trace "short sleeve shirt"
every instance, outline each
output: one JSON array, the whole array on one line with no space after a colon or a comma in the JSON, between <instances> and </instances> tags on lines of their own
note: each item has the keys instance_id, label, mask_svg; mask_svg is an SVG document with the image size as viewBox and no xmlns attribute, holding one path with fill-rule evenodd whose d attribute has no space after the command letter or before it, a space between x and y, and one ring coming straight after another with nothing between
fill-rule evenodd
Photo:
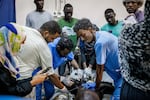
<instances>
[{"instance_id":1,"label":"short sleeve shirt","mask_svg":"<svg viewBox=\"0 0 150 100\"><path fill-rule=\"evenodd\" d=\"M98 65L103 65L104 63L104 68L105 70L108 74L114 81L114 83L121 78L119 63L118 56L118 42L117 37L107 32L103 31L100 31L96 33L96 40L95 47L96 57L96 61Z\"/></svg>"},{"instance_id":2,"label":"short sleeve shirt","mask_svg":"<svg viewBox=\"0 0 150 100\"><path fill-rule=\"evenodd\" d=\"M58 43L61 38L59 37L57 38L52 42L48 44L50 51L52 51L53 59L53 67L54 69L58 68L61 64L68 60L73 60L74 58L73 52L71 52L67 55L65 57L61 57L58 53L56 49L56 47Z\"/></svg>"},{"instance_id":3,"label":"short sleeve shirt","mask_svg":"<svg viewBox=\"0 0 150 100\"><path fill-rule=\"evenodd\" d=\"M20 79L28 78L32 76L32 73L37 67L41 67L45 69L45 68L50 67L51 67L51 71L50 69L49 74L53 74L54 70L53 72L52 63L52 56L51 52L48 47L47 43L42 36L38 31L30 28L24 27L24 29L26 33L27 37L25 42L22 47L22 50L18 53L17 58L19 65L19 71L21 76Z\"/></svg>"}]
</instances>

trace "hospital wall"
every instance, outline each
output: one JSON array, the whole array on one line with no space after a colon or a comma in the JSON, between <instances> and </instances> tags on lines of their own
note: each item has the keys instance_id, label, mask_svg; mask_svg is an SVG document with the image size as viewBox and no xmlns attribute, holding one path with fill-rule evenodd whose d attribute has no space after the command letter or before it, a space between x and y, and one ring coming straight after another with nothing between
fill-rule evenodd
<instances>
[{"instance_id":1,"label":"hospital wall","mask_svg":"<svg viewBox=\"0 0 150 100\"><path fill-rule=\"evenodd\" d=\"M117 20L118 19L120 20L126 17L124 16L127 16L127 13L122 3L122 0L45 0L44 7L44 9L51 13L51 14L55 16L53 17L57 20L60 16L63 16L63 10L62 12L65 3L69 3L73 5L74 8L73 17L75 17L79 19L82 18L88 18L94 23L99 26L101 26L106 23L106 21L104 17L104 13L105 9L109 8L113 8L116 13ZM20 25L25 25L26 15L30 12L34 10L35 10L35 5L33 1L34 0L16 0L16 15L17 23L22 24Z\"/></svg>"}]
</instances>

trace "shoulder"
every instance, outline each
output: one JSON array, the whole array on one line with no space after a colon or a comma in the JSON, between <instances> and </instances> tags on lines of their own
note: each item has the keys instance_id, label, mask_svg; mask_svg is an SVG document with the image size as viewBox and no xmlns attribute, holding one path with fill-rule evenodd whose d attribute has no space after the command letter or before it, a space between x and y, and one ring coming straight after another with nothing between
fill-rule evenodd
<instances>
[{"instance_id":1,"label":"shoulder","mask_svg":"<svg viewBox=\"0 0 150 100\"><path fill-rule=\"evenodd\" d=\"M56 47L56 46L61 38L59 37L55 39L54 40L53 42L49 42L48 45L50 47Z\"/></svg>"},{"instance_id":2,"label":"shoulder","mask_svg":"<svg viewBox=\"0 0 150 100\"><path fill-rule=\"evenodd\" d=\"M131 40L137 36L138 34L139 36L139 32L141 35L143 28L144 30L143 26L144 22L139 22L141 23L132 24L128 24L124 25L124 26L121 32L120 37L120 38L124 39L122 38L127 39L131 39Z\"/></svg>"},{"instance_id":3,"label":"shoulder","mask_svg":"<svg viewBox=\"0 0 150 100\"><path fill-rule=\"evenodd\" d=\"M57 22L60 22L64 20L64 17L60 17Z\"/></svg>"},{"instance_id":4,"label":"shoulder","mask_svg":"<svg viewBox=\"0 0 150 100\"><path fill-rule=\"evenodd\" d=\"M106 28L107 26L108 28L108 24L109 23L105 24L100 28L102 30Z\"/></svg>"},{"instance_id":5,"label":"shoulder","mask_svg":"<svg viewBox=\"0 0 150 100\"><path fill-rule=\"evenodd\" d=\"M78 21L78 19L73 17L73 20Z\"/></svg>"},{"instance_id":6,"label":"shoulder","mask_svg":"<svg viewBox=\"0 0 150 100\"><path fill-rule=\"evenodd\" d=\"M44 13L51 16L51 13L47 11L44 11Z\"/></svg>"},{"instance_id":7,"label":"shoulder","mask_svg":"<svg viewBox=\"0 0 150 100\"><path fill-rule=\"evenodd\" d=\"M75 24L78 20L77 18L72 18L72 22Z\"/></svg>"},{"instance_id":8,"label":"shoulder","mask_svg":"<svg viewBox=\"0 0 150 100\"><path fill-rule=\"evenodd\" d=\"M64 17L62 17L57 20L57 21L59 25L65 22Z\"/></svg>"},{"instance_id":9,"label":"shoulder","mask_svg":"<svg viewBox=\"0 0 150 100\"><path fill-rule=\"evenodd\" d=\"M123 20L119 20L118 23L118 24L122 24L123 26L124 22Z\"/></svg>"},{"instance_id":10,"label":"shoulder","mask_svg":"<svg viewBox=\"0 0 150 100\"><path fill-rule=\"evenodd\" d=\"M103 43L108 42L114 40L112 41L117 41L117 37L112 34L108 33L110 32L102 31L98 31L96 34L96 42L100 42Z\"/></svg>"},{"instance_id":11,"label":"shoulder","mask_svg":"<svg viewBox=\"0 0 150 100\"><path fill-rule=\"evenodd\" d=\"M144 25L142 25L143 23L142 21L141 23L131 24L125 24L122 30L122 34L129 34L140 28L140 27Z\"/></svg>"},{"instance_id":12,"label":"shoulder","mask_svg":"<svg viewBox=\"0 0 150 100\"><path fill-rule=\"evenodd\" d=\"M40 32L35 29L28 27L24 26L25 31L27 36L27 40L30 41L31 44L37 46L35 47L39 47L39 49L42 47L47 46L47 44L45 40L41 34L40 33ZM26 43L26 42L25 41L25 43Z\"/></svg>"},{"instance_id":13,"label":"shoulder","mask_svg":"<svg viewBox=\"0 0 150 100\"><path fill-rule=\"evenodd\" d=\"M36 11L32 11L28 13L27 16L30 16L36 13Z\"/></svg>"}]
</instances>

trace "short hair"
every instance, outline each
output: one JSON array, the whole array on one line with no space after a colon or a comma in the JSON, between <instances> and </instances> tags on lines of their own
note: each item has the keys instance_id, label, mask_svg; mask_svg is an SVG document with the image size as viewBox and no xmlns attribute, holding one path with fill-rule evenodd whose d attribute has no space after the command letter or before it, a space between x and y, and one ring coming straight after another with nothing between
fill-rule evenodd
<instances>
[{"instance_id":1,"label":"short hair","mask_svg":"<svg viewBox=\"0 0 150 100\"><path fill-rule=\"evenodd\" d=\"M145 0L133 0L137 2L139 6L142 6L144 1ZM127 1L132 1L130 0L123 0L123 1L124 6Z\"/></svg>"},{"instance_id":2,"label":"short hair","mask_svg":"<svg viewBox=\"0 0 150 100\"><path fill-rule=\"evenodd\" d=\"M70 51L73 49L74 45L72 40L68 37L61 37L61 38L58 43L57 46L58 48L59 46L61 50L68 49Z\"/></svg>"},{"instance_id":3,"label":"short hair","mask_svg":"<svg viewBox=\"0 0 150 100\"><path fill-rule=\"evenodd\" d=\"M65 10L65 8L70 7L74 8L73 7L71 4L67 3L67 5L66 3L63 10Z\"/></svg>"},{"instance_id":4,"label":"short hair","mask_svg":"<svg viewBox=\"0 0 150 100\"><path fill-rule=\"evenodd\" d=\"M34 3L38 1L39 0L34 0ZM43 0L43 1L44 1L45 0Z\"/></svg>"},{"instance_id":5,"label":"short hair","mask_svg":"<svg viewBox=\"0 0 150 100\"><path fill-rule=\"evenodd\" d=\"M99 31L99 29L97 25L96 24L92 24L92 28L96 31Z\"/></svg>"},{"instance_id":6,"label":"short hair","mask_svg":"<svg viewBox=\"0 0 150 100\"><path fill-rule=\"evenodd\" d=\"M105 10L104 14L106 15L106 14L111 12L115 13L113 9L111 8L109 8Z\"/></svg>"},{"instance_id":7,"label":"short hair","mask_svg":"<svg viewBox=\"0 0 150 100\"><path fill-rule=\"evenodd\" d=\"M77 96L76 94L75 100L100 100L99 95L98 97L98 93L97 95L94 91L91 90L83 89L79 91L78 90Z\"/></svg>"},{"instance_id":8,"label":"short hair","mask_svg":"<svg viewBox=\"0 0 150 100\"><path fill-rule=\"evenodd\" d=\"M61 34L62 31L59 25L56 21L52 20L50 21L49 21L45 23L40 27L40 31L47 31L51 34L55 34L57 32L59 34Z\"/></svg>"},{"instance_id":9,"label":"short hair","mask_svg":"<svg viewBox=\"0 0 150 100\"><path fill-rule=\"evenodd\" d=\"M87 30L91 27L92 29L93 25L89 19L85 18L78 20L74 27L73 28L75 32L77 32L81 29Z\"/></svg>"}]
</instances>

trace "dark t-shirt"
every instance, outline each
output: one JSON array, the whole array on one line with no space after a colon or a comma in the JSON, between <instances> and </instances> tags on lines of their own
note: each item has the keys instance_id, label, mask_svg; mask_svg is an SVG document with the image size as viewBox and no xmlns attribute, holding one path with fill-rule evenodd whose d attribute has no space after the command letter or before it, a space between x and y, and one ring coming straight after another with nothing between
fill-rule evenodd
<instances>
[{"instance_id":1,"label":"dark t-shirt","mask_svg":"<svg viewBox=\"0 0 150 100\"><path fill-rule=\"evenodd\" d=\"M31 92L32 91L32 87L30 83L31 78L23 80L17 81L16 82L16 78L12 76L10 72L3 66L1 62L0 63L0 95L12 95L21 96L25 96Z\"/></svg>"}]
</instances>

